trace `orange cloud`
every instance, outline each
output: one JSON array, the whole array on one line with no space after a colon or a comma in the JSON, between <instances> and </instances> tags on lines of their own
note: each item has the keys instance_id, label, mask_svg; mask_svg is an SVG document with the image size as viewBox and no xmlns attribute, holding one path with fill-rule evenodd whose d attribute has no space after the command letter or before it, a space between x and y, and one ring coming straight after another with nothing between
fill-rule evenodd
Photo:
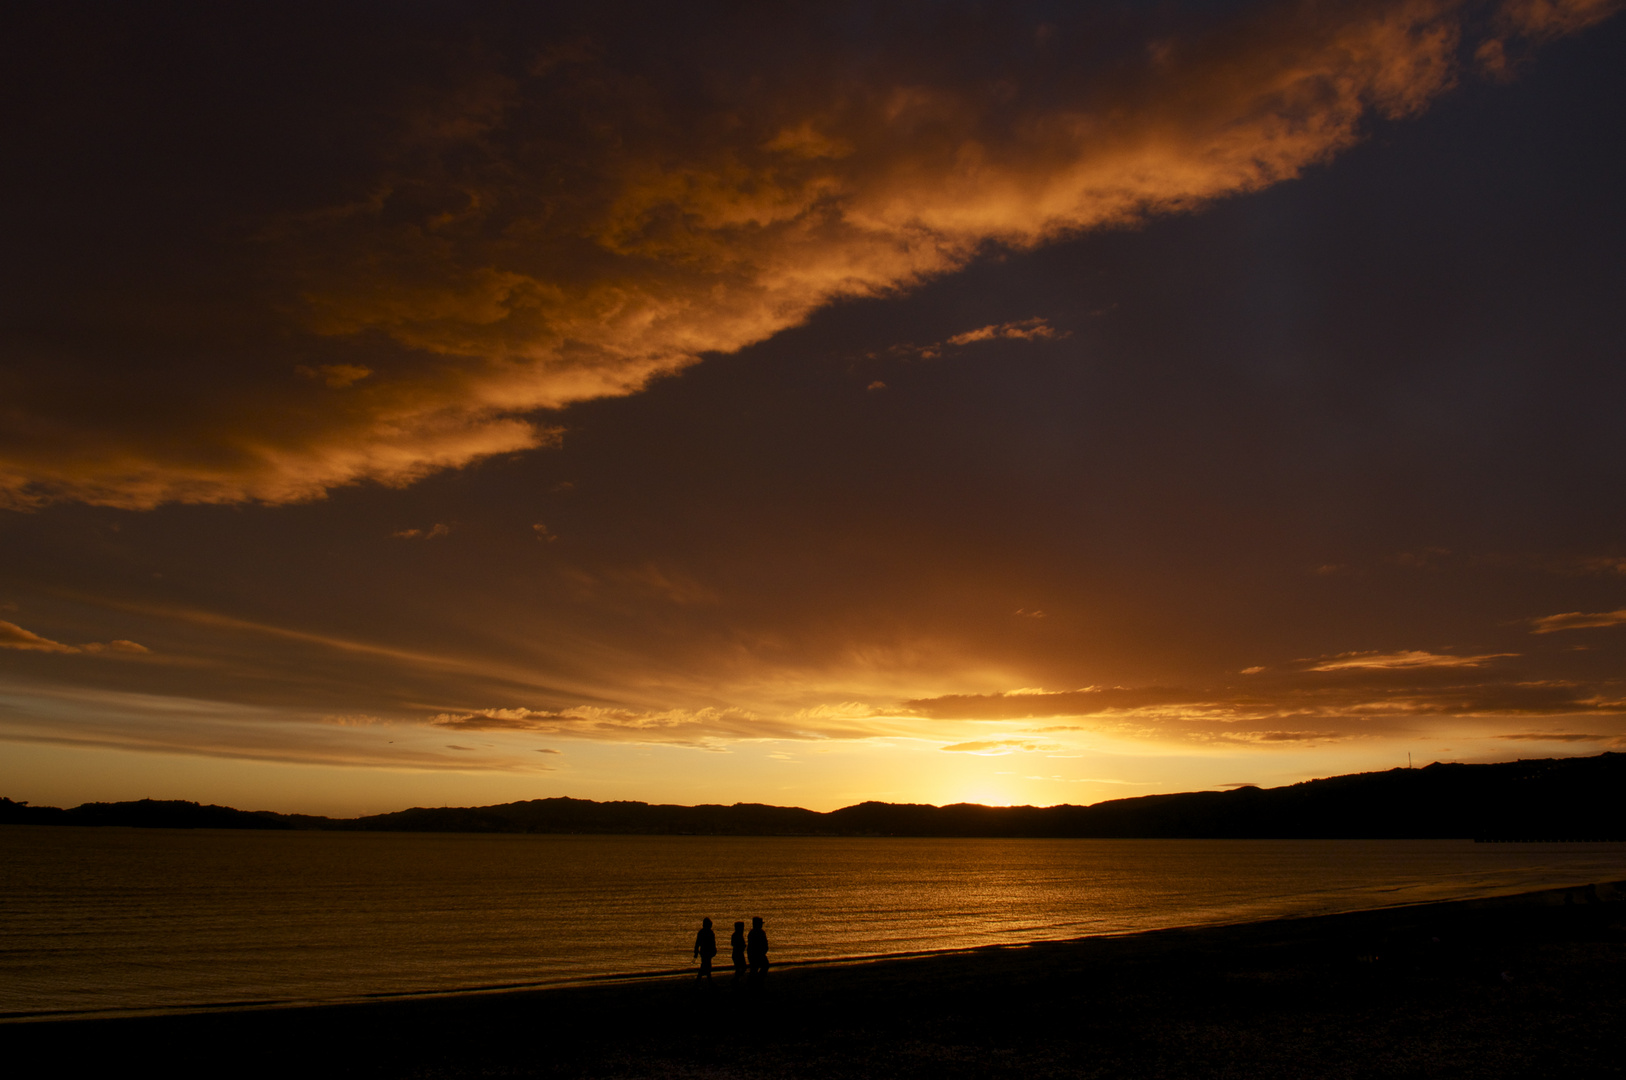
<instances>
[{"instance_id":1,"label":"orange cloud","mask_svg":"<svg viewBox=\"0 0 1626 1080\"><path fill-rule=\"evenodd\" d=\"M80 647L84 652L91 653L109 652L140 655L148 653L152 650L133 641L122 639L116 639L105 643L88 643Z\"/></svg>"},{"instance_id":2,"label":"orange cloud","mask_svg":"<svg viewBox=\"0 0 1626 1080\"><path fill-rule=\"evenodd\" d=\"M424 728L400 728L381 734L367 717L317 717L281 709L177 696L77 688L54 688L13 682L4 692L6 709L0 710L0 741L297 764L418 770L481 770L527 772L551 771L527 752L491 745L470 754L446 755L444 745L429 740L441 734Z\"/></svg>"},{"instance_id":3,"label":"orange cloud","mask_svg":"<svg viewBox=\"0 0 1626 1080\"><path fill-rule=\"evenodd\" d=\"M915 715L942 720L973 719L977 720L1020 719L1093 714L1115 710L1127 710L1176 705L1197 705L1203 702L1205 695L1187 690L1155 687L1087 687L1079 690L1053 692L1022 690L990 695L952 695L904 702L904 710Z\"/></svg>"},{"instance_id":4,"label":"orange cloud","mask_svg":"<svg viewBox=\"0 0 1626 1080\"><path fill-rule=\"evenodd\" d=\"M48 639L10 622L0 620L0 648L29 651L64 653L75 653L81 651L77 648Z\"/></svg>"},{"instance_id":5,"label":"orange cloud","mask_svg":"<svg viewBox=\"0 0 1626 1080\"><path fill-rule=\"evenodd\" d=\"M1336 731L1262 730L1246 730L1237 729L1196 733L1192 736L1198 741L1231 743L1244 745L1318 743L1349 738L1351 733Z\"/></svg>"},{"instance_id":6,"label":"orange cloud","mask_svg":"<svg viewBox=\"0 0 1626 1080\"><path fill-rule=\"evenodd\" d=\"M407 539L436 539L450 535L452 527L443 523L437 523L427 529L419 528L409 528L393 532L391 535L396 538Z\"/></svg>"},{"instance_id":7,"label":"orange cloud","mask_svg":"<svg viewBox=\"0 0 1626 1080\"><path fill-rule=\"evenodd\" d=\"M1364 731L1379 725L1423 717L1626 716L1626 704L1618 686L1549 681L1489 680L1442 685L1390 684L1392 668L1337 668L1350 676L1374 676L1378 681L1335 686L1317 682L1320 676L1295 674L1244 695L1227 686L1198 689L1110 687L1054 692L1014 692L986 695L953 695L905 702L902 713L938 721L1000 721L1074 716L1088 721L1088 730L1113 730L1148 739L1189 738L1276 742L1337 737L1338 731L1253 725L1314 722L1359 723ZM1400 674L1430 675L1419 666L1399 667ZM1075 725L1044 727L1041 731L1086 730ZM1454 665L1458 672L1475 665Z\"/></svg>"},{"instance_id":8,"label":"orange cloud","mask_svg":"<svg viewBox=\"0 0 1626 1080\"><path fill-rule=\"evenodd\" d=\"M946 343L961 346L983 341L1003 339L1028 340L1044 340L1066 337L1067 333L1056 331L1044 318L1033 318L1017 322L986 326L950 337Z\"/></svg>"},{"instance_id":9,"label":"orange cloud","mask_svg":"<svg viewBox=\"0 0 1626 1080\"><path fill-rule=\"evenodd\" d=\"M1481 667L1491 660L1516 656L1512 652L1463 657L1411 650L1389 653L1349 653L1322 660L1307 670L1319 672L1359 669L1400 669Z\"/></svg>"},{"instance_id":10,"label":"orange cloud","mask_svg":"<svg viewBox=\"0 0 1626 1080\"><path fill-rule=\"evenodd\" d=\"M1016 81L1005 94L922 73L870 71L859 81L785 85L694 113L657 99L632 132L617 133L615 156L593 170L605 186L566 203L539 201L510 178L542 102L523 84L504 87L498 107L482 96L466 137L437 148L441 160L474 143L508 149L489 171L461 176L418 198L441 216L406 226L385 225L399 187L386 188L299 231L334 272L308 275L308 324L328 336L379 331L408 346L465 361L478 404L521 411L636 390L654 374L764 339L838 297L883 294L957 268L989 242L1023 248L1078 231L1174 210L1287 179L1353 141L1363 114L1406 115L1450 84L1457 28L1454 4L1408 0L1322 12L1282 7L1188 41L1164 42L1155 57L1076 85L1060 102ZM580 247L598 270L590 276L566 273L554 253Z\"/></svg>"},{"instance_id":11,"label":"orange cloud","mask_svg":"<svg viewBox=\"0 0 1626 1080\"><path fill-rule=\"evenodd\" d=\"M108 653L134 655L150 653L149 649L133 641L117 639L104 643L92 642L77 646L64 644L44 637L8 621L0 621L0 648L22 651L73 654L89 654Z\"/></svg>"},{"instance_id":12,"label":"orange cloud","mask_svg":"<svg viewBox=\"0 0 1626 1080\"><path fill-rule=\"evenodd\" d=\"M1544 634L1566 630L1609 627L1626 624L1626 609L1619 609L1611 612L1595 613L1571 612L1542 617L1532 620L1532 634Z\"/></svg>"},{"instance_id":13,"label":"orange cloud","mask_svg":"<svg viewBox=\"0 0 1626 1080\"><path fill-rule=\"evenodd\" d=\"M866 354L866 358L874 359L880 356L931 360L941 358L947 348L961 348L983 342L997 340L1014 340L1037 341L1066 339L1070 332L1056 330L1045 318L1035 317L1020 321L988 325L951 336L945 340L922 346L911 343L898 344L880 352ZM871 383L869 389L885 389L885 382Z\"/></svg>"},{"instance_id":14,"label":"orange cloud","mask_svg":"<svg viewBox=\"0 0 1626 1080\"><path fill-rule=\"evenodd\" d=\"M1543 732L1525 732L1495 736L1499 740L1521 741L1592 742L1590 741L1605 742L1610 741L1613 737L1608 735L1577 733Z\"/></svg>"},{"instance_id":15,"label":"orange cloud","mask_svg":"<svg viewBox=\"0 0 1626 1080\"><path fill-rule=\"evenodd\" d=\"M1018 752L1051 752L1063 749L1058 744L1036 742L1029 739L980 740L961 743L939 747L942 751L974 754L984 756L995 756Z\"/></svg>"},{"instance_id":16,"label":"orange cloud","mask_svg":"<svg viewBox=\"0 0 1626 1080\"><path fill-rule=\"evenodd\" d=\"M278 298L241 319L254 337L266 323L336 357L329 363L271 365L223 388L180 372L167 376L179 424L150 425L114 403L95 416L42 373L36 402L13 399L27 431L0 444L0 497L16 508L61 498L138 509L170 502L301 501L362 479L397 485L496 454L547 446L561 435L534 414L586 399L636 393L654 377L773 336L838 298L890 295L961 267L992 246L1017 250L1287 181L1357 141L1364 117L1413 115L1455 81L1458 44L1471 8L1458 0L1371 0L1363 3L1267 4L1172 37L1148 29L1108 62L1085 60L1110 28L1085 13L1040 35L1009 12L1012 59L993 61L978 38L974 78L953 34L913 26L864 55L842 55L843 42L778 32L743 43L697 98L690 80L617 55L613 33L546 50L524 72L450 61L402 93L391 121L357 133L372 172L332 179L330 198L260 216L257 281L280 281ZM1515 0L1502 9L1508 32L1539 39L1590 25L1615 7L1597 0ZM1038 323L971 330L966 340L1045 335Z\"/></svg>"},{"instance_id":17,"label":"orange cloud","mask_svg":"<svg viewBox=\"0 0 1626 1080\"><path fill-rule=\"evenodd\" d=\"M530 732L565 735L602 741L658 743L707 747L726 741L771 739L816 740L835 738L868 738L882 733L877 727L847 718L839 713L777 718L738 708L717 708L646 710L596 706L579 706L562 709L498 708L436 715L429 720L430 726L459 731L506 732Z\"/></svg>"}]
</instances>

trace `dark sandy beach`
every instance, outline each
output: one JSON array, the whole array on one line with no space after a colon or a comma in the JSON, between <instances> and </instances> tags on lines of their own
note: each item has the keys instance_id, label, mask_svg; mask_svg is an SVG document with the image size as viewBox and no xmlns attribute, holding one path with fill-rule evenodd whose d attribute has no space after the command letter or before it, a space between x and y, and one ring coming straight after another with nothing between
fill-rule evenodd
<instances>
[{"instance_id":1,"label":"dark sandy beach","mask_svg":"<svg viewBox=\"0 0 1626 1080\"><path fill-rule=\"evenodd\" d=\"M1626 882L1497 898L1225 927L1196 928L856 964L778 967L761 989L733 985L728 973L706 987L684 978L353 1005L121 1019L55 1021L0 1025L10 1075L127 1075L156 1068L161 1076L638 1077L938 1077L1585 1076L1626 1074Z\"/></svg>"}]
</instances>

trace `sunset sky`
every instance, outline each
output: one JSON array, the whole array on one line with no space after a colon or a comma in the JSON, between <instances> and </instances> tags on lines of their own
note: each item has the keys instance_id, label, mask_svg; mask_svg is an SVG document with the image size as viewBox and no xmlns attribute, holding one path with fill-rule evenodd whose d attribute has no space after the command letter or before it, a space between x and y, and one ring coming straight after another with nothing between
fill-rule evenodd
<instances>
[{"instance_id":1,"label":"sunset sky","mask_svg":"<svg viewBox=\"0 0 1626 1080\"><path fill-rule=\"evenodd\" d=\"M0 17L4 287L0 291L0 795L58 805L153 796L333 815L547 796L836 807L864 800L1049 804L1304 778L1441 760L1484 761L1626 750L1626 24L1613 0L1202 2L1182 4L13 4Z\"/></svg>"}]
</instances>

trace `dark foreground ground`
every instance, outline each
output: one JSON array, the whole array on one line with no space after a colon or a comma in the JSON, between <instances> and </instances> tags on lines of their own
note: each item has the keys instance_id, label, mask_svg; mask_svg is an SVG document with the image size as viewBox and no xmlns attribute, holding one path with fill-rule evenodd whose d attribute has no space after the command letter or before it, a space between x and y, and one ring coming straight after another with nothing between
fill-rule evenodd
<instances>
[{"instance_id":1,"label":"dark foreground ground","mask_svg":"<svg viewBox=\"0 0 1626 1080\"><path fill-rule=\"evenodd\" d=\"M761 989L676 980L349 1006L151 1018L0 1025L0 1067L10 1076L703 1077L1582 1077L1626 1074L1626 883L1567 891L1223 928L1196 929L867 964L776 969Z\"/></svg>"}]
</instances>

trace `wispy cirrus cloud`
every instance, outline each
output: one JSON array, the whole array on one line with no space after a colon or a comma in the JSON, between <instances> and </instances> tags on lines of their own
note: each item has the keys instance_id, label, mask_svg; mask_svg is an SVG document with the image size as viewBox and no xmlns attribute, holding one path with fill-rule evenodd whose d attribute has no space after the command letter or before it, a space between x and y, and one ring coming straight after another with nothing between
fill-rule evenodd
<instances>
[{"instance_id":1,"label":"wispy cirrus cloud","mask_svg":"<svg viewBox=\"0 0 1626 1080\"><path fill-rule=\"evenodd\" d=\"M1523 733L1501 734L1493 737L1501 740L1539 742L1610 742L1618 737L1599 734L1557 732L1521 732Z\"/></svg>"},{"instance_id":2,"label":"wispy cirrus cloud","mask_svg":"<svg viewBox=\"0 0 1626 1080\"><path fill-rule=\"evenodd\" d=\"M1061 340L1070 336L1070 332L1058 330L1044 317L1033 317L1028 319L978 327L926 345L910 343L897 344L881 352L866 354L869 359L884 357L906 359L934 360L943 357L948 352L987 342L1004 340L1029 342Z\"/></svg>"},{"instance_id":3,"label":"wispy cirrus cloud","mask_svg":"<svg viewBox=\"0 0 1626 1080\"><path fill-rule=\"evenodd\" d=\"M1424 668L1471 668L1482 667L1494 660L1518 656L1513 653L1499 653L1474 656L1456 656L1417 650L1406 650L1387 653L1373 652L1346 653L1317 661L1307 670L1321 672L1361 669L1382 670L1402 670Z\"/></svg>"},{"instance_id":4,"label":"wispy cirrus cloud","mask_svg":"<svg viewBox=\"0 0 1626 1080\"><path fill-rule=\"evenodd\" d=\"M1044 319L1038 317L1020 321L985 326L950 337L946 341L947 345L964 346L986 341L1003 340L1018 340L1027 341L1060 339L1069 336L1065 331L1058 331Z\"/></svg>"},{"instance_id":5,"label":"wispy cirrus cloud","mask_svg":"<svg viewBox=\"0 0 1626 1080\"><path fill-rule=\"evenodd\" d=\"M1076 690L1051 692L1026 688L1001 694L953 695L906 701L902 706L907 713L937 720L973 719L1021 719L1093 714L1107 711L1201 703L1206 699L1201 692L1163 687L1086 687Z\"/></svg>"},{"instance_id":6,"label":"wispy cirrus cloud","mask_svg":"<svg viewBox=\"0 0 1626 1080\"><path fill-rule=\"evenodd\" d=\"M714 747L725 741L779 739L803 741L836 738L868 738L885 733L885 728L835 711L818 715L773 716L735 707L645 709L584 705L557 709L513 707L436 714L427 721L432 727L461 731L506 732L534 732L616 742L643 742Z\"/></svg>"},{"instance_id":7,"label":"wispy cirrus cloud","mask_svg":"<svg viewBox=\"0 0 1626 1080\"><path fill-rule=\"evenodd\" d=\"M150 653L150 649L136 642L123 639L117 639L102 643L93 642L83 644L79 647L81 651L92 654L103 653L110 653L132 655L140 655Z\"/></svg>"},{"instance_id":8,"label":"wispy cirrus cloud","mask_svg":"<svg viewBox=\"0 0 1626 1080\"><path fill-rule=\"evenodd\" d=\"M75 647L51 640L10 622L0 621L0 647L22 651L69 653L80 651Z\"/></svg>"},{"instance_id":9,"label":"wispy cirrus cloud","mask_svg":"<svg viewBox=\"0 0 1626 1080\"><path fill-rule=\"evenodd\" d=\"M1054 752L1062 749L1061 744L1018 738L968 741L939 747L942 752L973 754L984 756L997 756L1019 752L1028 753Z\"/></svg>"},{"instance_id":10,"label":"wispy cirrus cloud","mask_svg":"<svg viewBox=\"0 0 1626 1080\"><path fill-rule=\"evenodd\" d=\"M361 727L392 726L401 722L397 719L387 718L365 713L347 713L343 714L328 714L320 716L317 721L323 724L342 727Z\"/></svg>"},{"instance_id":11,"label":"wispy cirrus cloud","mask_svg":"<svg viewBox=\"0 0 1626 1080\"><path fill-rule=\"evenodd\" d=\"M72 654L99 654L103 653L133 655L150 653L148 648L130 640L118 639L107 642L91 642L74 646L51 640L8 621L0 621L0 648L29 652Z\"/></svg>"},{"instance_id":12,"label":"wispy cirrus cloud","mask_svg":"<svg viewBox=\"0 0 1626 1080\"><path fill-rule=\"evenodd\" d=\"M209 341L173 364L139 364L143 389L166 399L162 413L121 408L131 352L161 356L184 348L199 313L183 304L143 306L140 320L108 312L103 340L66 339L16 375L0 440L0 493L16 508L64 499L139 509L170 502L304 501L362 479L398 485L482 458L557 443L562 432L537 414L588 399L637 393L654 377L771 337L839 298L890 296L961 268L989 249L1022 249L1264 188L1294 177L1358 141L1367 118L1414 116L1459 78L1459 47L1481 9L1465 0L1370 0L1328 4L1256 3L1222 15L1202 8L1173 33L1161 19L1117 9L917 8L878 23L855 51L843 14L798 11L725 25L673 19L667 31L635 38L609 13L564 37L552 31L486 48L400 20L371 29L362 48L331 50L363 70L345 83L366 100L320 103L323 123L368 118L336 141L354 145L331 176L300 177L298 201L266 207L259 173L221 179L228 204L233 181L255 192L221 212L230 228L245 229L243 286L208 314L247 359L230 379L194 377L220 346ZM1570 33L1615 9L1597 0L1512 0L1500 8L1495 47ZM1043 323L1008 323L968 330L960 343L1053 334ZM97 371L98 394L73 393L87 367Z\"/></svg>"},{"instance_id":13,"label":"wispy cirrus cloud","mask_svg":"<svg viewBox=\"0 0 1626 1080\"><path fill-rule=\"evenodd\" d=\"M1605 628L1626 624L1626 608L1613 611L1600 613L1570 612L1541 617L1531 620L1532 634L1544 634L1577 629Z\"/></svg>"},{"instance_id":14,"label":"wispy cirrus cloud","mask_svg":"<svg viewBox=\"0 0 1626 1080\"><path fill-rule=\"evenodd\" d=\"M426 528L413 527L396 531L391 534L394 538L405 539L436 539L451 535L451 527L444 523L437 523Z\"/></svg>"},{"instance_id":15,"label":"wispy cirrus cloud","mask_svg":"<svg viewBox=\"0 0 1626 1080\"><path fill-rule=\"evenodd\" d=\"M0 689L0 741L18 743L293 764L434 771L476 769L529 772L549 771L548 765L515 748L487 745L448 755L436 729L410 725L377 725L361 722L332 722L334 718L301 714L283 707L263 707L177 695L34 685L13 681Z\"/></svg>"},{"instance_id":16,"label":"wispy cirrus cloud","mask_svg":"<svg viewBox=\"0 0 1626 1080\"><path fill-rule=\"evenodd\" d=\"M1587 683L1562 680L1522 680L1491 676L1480 679L1418 682L1393 678L1406 673L1432 674L1432 665L1392 668L1339 668L1355 680L1325 684L1314 671L1284 675L1269 685L1250 684L1249 692L1222 686L1199 688L1128 687L1090 688L1072 691L949 696L905 702L900 712L938 721L1001 721L1070 717L1081 723L1043 727L1041 731L1116 730L1150 738L1172 737L1221 738L1265 743L1331 739L1351 735L1353 723L1363 730L1376 730L1386 724L1439 717L1598 716L1626 717L1626 689L1614 683ZM1465 675L1473 674L1475 665L1454 666ZM1361 681L1362 673L1378 677Z\"/></svg>"},{"instance_id":17,"label":"wispy cirrus cloud","mask_svg":"<svg viewBox=\"0 0 1626 1080\"><path fill-rule=\"evenodd\" d=\"M1206 736L1209 741L1218 740L1240 743L1321 743L1349 737L1350 732L1333 730L1238 730L1210 733Z\"/></svg>"}]
</instances>

